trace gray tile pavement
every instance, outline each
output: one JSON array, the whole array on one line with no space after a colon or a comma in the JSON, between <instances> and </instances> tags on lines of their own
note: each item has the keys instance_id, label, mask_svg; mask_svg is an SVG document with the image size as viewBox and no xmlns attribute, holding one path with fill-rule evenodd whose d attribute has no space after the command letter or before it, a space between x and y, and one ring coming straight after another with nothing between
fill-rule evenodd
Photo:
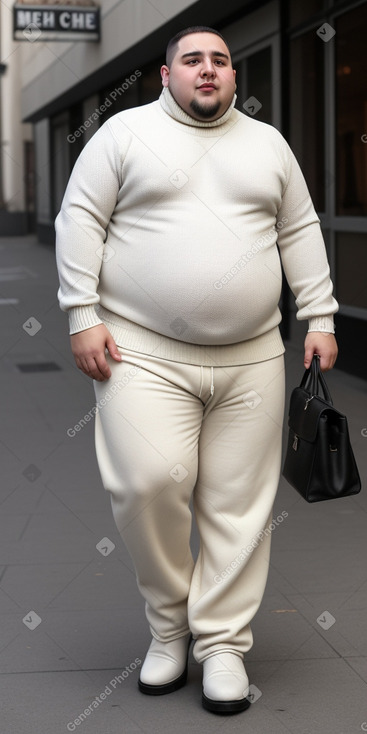
<instances>
[{"instance_id":1,"label":"gray tile pavement","mask_svg":"<svg viewBox=\"0 0 367 734\"><path fill-rule=\"evenodd\" d=\"M254 734L351 734L367 730L367 531L367 490L356 497L308 506L282 478L276 500L275 516L286 509L288 516L274 531L270 572L263 603L253 622L254 646L247 656L246 668L259 697L247 712L231 717L217 717L201 709L201 668L191 657L188 684L184 689L165 697L144 697L137 689L139 665L151 640L130 559L114 525L108 496L102 487L94 452L93 420L73 436L66 433L95 405L92 383L76 369L70 350L66 316L60 311L56 297L58 284L53 248L40 245L34 237L0 239L0 299L1 331L0 364L2 383L0 526L1 551L0 564L0 677L3 700L0 729L5 734L58 734L69 731L104 734L247 732ZM335 369L326 376L336 405L348 415L351 436L364 485L367 471L366 439L361 432L367 425L367 382ZM287 396L302 376L302 330L294 345L286 344ZM60 370L40 372L21 372L19 365L54 362ZM95 546L106 537L116 546L106 557ZM91 711L80 724L72 724L88 706ZM195 532L192 546L198 547Z\"/></svg>"}]
</instances>

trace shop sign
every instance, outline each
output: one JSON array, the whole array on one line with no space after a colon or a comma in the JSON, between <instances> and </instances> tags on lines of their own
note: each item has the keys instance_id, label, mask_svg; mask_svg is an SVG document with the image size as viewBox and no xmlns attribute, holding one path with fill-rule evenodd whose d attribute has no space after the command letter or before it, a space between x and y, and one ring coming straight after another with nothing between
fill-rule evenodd
<instances>
[{"instance_id":1,"label":"shop sign","mask_svg":"<svg viewBox=\"0 0 367 734\"><path fill-rule=\"evenodd\" d=\"M49 41L54 40L67 41L71 40L100 41L100 8L91 2L78 4L77 0L70 5L66 2L63 4L49 3L45 0L41 3L33 2L17 2L13 7L13 39L19 41L26 40L31 42L38 41Z\"/></svg>"}]
</instances>

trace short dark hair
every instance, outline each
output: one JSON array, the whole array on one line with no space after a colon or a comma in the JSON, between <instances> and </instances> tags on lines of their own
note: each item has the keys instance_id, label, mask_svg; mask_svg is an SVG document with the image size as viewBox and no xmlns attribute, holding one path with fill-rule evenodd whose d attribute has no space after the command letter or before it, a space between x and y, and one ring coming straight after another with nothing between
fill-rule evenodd
<instances>
[{"instance_id":1,"label":"short dark hair","mask_svg":"<svg viewBox=\"0 0 367 734\"><path fill-rule=\"evenodd\" d=\"M216 35L220 37L226 45L229 51L228 45L221 33L214 29L210 27L204 26L192 26L180 31L176 35L172 37L168 43L166 51L166 65L169 67L172 62L174 56L176 52L176 48L179 42L183 37L196 33L211 33Z\"/></svg>"}]
</instances>

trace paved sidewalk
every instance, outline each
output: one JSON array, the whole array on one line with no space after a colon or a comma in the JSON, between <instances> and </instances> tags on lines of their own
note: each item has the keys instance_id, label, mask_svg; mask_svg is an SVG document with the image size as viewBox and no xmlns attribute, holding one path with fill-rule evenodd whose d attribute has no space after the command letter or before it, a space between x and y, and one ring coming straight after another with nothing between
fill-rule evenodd
<instances>
[{"instance_id":1,"label":"paved sidewalk","mask_svg":"<svg viewBox=\"0 0 367 734\"><path fill-rule=\"evenodd\" d=\"M255 701L248 711L232 717L218 717L201 708L201 668L191 657L187 687L165 697L144 697L137 689L138 670L151 640L130 560L113 521L108 494L103 490L95 457L92 419L80 430L75 428L95 404L92 382L76 369L69 347L66 316L60 311L56 297L58 284L53 248L38 244L34 237L0 239L0 285L2 400L1 449L1 604L0 679L3 698L0 729L3 734L61 734L70 730L92 734L178 734L214 732L264 734L352 734L367 730L367 491L367 383L335 369L326 376L336 406L348 415L350 432L365 489L357 497L313 505L306 504L282 478L273 516L289 513L274 531L270 574L262 606L253 623L254 643L246 662ZM286 348L287 396L303 375L302 337L297 345ZM192 546L198 547L195 532Z\"/></svg>"}]
</instances>

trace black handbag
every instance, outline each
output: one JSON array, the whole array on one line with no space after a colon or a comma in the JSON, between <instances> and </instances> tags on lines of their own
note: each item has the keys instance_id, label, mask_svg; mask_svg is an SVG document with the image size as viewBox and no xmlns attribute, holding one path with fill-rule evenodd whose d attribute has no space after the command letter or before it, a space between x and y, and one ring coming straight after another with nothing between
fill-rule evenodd
<instances>
[{"instance_id":1,"label":"black handbag","mask_svg":"<svg viewBox=\"0 0 367 734\"><path fill-rule=\"evenodd\" d=\"M314 355L310 368L306 369L299 387L292 391L290 399L288 422L289 429L287 449L282 474L286 479L309 503L353 495L361 491L361 481L350 441L347 418L334 407L326 382L319 365L319 355ZM321 385L323 397L318 394Z\"/></svg>"}]
</instances>

